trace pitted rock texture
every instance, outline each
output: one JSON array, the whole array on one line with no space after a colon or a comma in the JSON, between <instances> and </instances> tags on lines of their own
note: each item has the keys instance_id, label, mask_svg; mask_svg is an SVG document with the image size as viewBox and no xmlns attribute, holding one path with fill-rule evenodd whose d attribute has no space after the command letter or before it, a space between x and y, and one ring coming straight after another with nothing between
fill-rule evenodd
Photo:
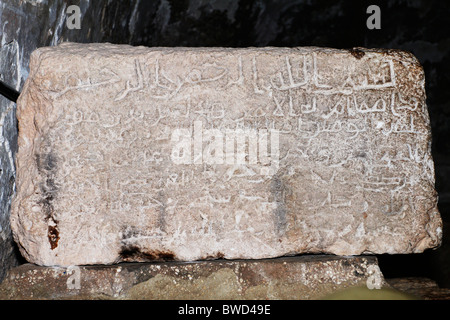
<instances>
[{"instance_id":1,"label":"pitted rock texture","mask_svg":"<svg viewBox=\"0 0 450 320\"><path fill-rule=\"evenodd\" d=\"M17 157L17 194L14 200L11 224L22 254L31 262L42 265L108 264L123 261L226 259L255 259L302 253L330 253L344 255L371 253L413 253L437 246L441 243L442 227L434 184L434 169L430 151L431 134L425 98L423 69L412 55L403 51L366 49L340 50L321 48L152 48L99 44L66 43L56 47L41 48L32 53L30 74L18 102L19 146Z\"/></svg>"},{"instance_id":2,"label":"pitted rock texture","mask_svg":"<svg viewBox=\"0 0 450 320\"><path fill-rule=\"evenodd\" d=\"M306 256L256 260L235 260L231 261L221 260L184 263L176 262L128 263L106 266L92 266L44 267L31 264L24 264L10 270L5 280L0 286L0 299L10 300L37 299L82 299L86 300L103 299L161 300L166 299L175 300L180 299L185 300L272 299L320 299L344 289L355 287L363 287L373 292L388 287L378 265L375 257L343 257L310 255Z\"/></svg>"}]
</instances>

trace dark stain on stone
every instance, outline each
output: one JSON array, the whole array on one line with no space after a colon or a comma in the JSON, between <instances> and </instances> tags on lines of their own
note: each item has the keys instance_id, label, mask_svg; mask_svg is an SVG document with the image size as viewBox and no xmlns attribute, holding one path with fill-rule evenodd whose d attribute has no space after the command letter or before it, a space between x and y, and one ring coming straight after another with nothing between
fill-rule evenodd
<instances>
[{"instance_id":1,"label":"dark stain on stone","mask_svg":"<svg viewBox=\"0 0 450 320\"><path fill-rule=\"evenodd\" d=\"M349 261L345 260L343 260L342 263L343 266L346 267L351 267L351 263Z\"/></svg>"},{"instance_id":2,"label":"dark stain on stone","mask_svg":"<svg viewBox=\"0 0 450 320\"><path fill-rule=\"evenodd\" d=\"M13 176L11 176L9 180L8 191L8 196L12 196L15 192L15 177Z\"/></svg>"},{"instance_id":3,"label":"dark stain on stone","mask_svg":"<svg viewBox=\"0 0 450 320\"><path fill-rule=\"evenodd\" d=\"M48 224L48 238L52 251L58 246L58 242L60 238L59 231L57 225L58 221L55 216L53 202L57 196L58 188L54 178L57 167L57 158L51 153L47 153L43 154L36 154L35 157L38 170L44 181L39 184L39 188L41 192L41 199L37 202L42 206L42 210L45 215L45 219Z\"/></svg>"},{"instance_id":4,"label":"dark stain on stone","mask_svg":"<svg viewBox=\"0 0 450 320\"><path fill-rule=\"evenodd\" d=\"M58 246L58 242L60 238L59 236L59 232L56 226L48 226L48 237L51 248L51 250L53 250Z\"/></svg>"},{"instance_id":5,"label":"dark stain on stone","mask_svg":"<svg viewBox=\"0 0 450 320\"><path fill-rule=\"evenodd\" d=\"M127 226L122 229L121 234L121 249L119 255L118 262L138 262L161 261L168 261L175 260L175 254L169 250L165 251L155 250L148 250L140 248L138 245L129 243L134 241L143 235L141 230L139 228L132 226Z\"/></svg>"},{"instance_id":6,"label":"dark stain on stone","mask_svg":"<svg viewBox=\"0 0 450 320\"><path fill-rule=\"evenodd\" d=\"M209 255L200 259L201 260L210 260L223 259L225 255L221 252L220 251L215 254L211 255Z\"/></svg>"},{"instance_id":7,"label":"dark stain on stone","mask_svg":"<svg viewBox=\"0 0 450 320\"><path fill-rule=\"evenodd\" d=\"M134 245L128 246L123 246L119 254L122 261L129 262L137 261L141 262L152 261L169 261L174 260L175 256L173 252L169 251L149 250L141 250L138 246Z\"/></svg>"},{"instance_id":8,"label":"dark stain on stone","mask_svg":"<svg viewBox=\"0 0 450 320\"><path fill-rule=\"evenodd\" d=\"M53 200L53 196L51 195L47 195L37 202L42 206L43 211L45 215L45 219L48 220L52 217L53 213L53 206L51 202Z\"/></svg>"},{"instance_id":9,"label":"dark stain on stone","mask_svg":"<svg viewBox=\"0 0 450 320\"><path fill-rule=\"evenodd\" d=\"M57 160L55 156L51 153L48 153L43 155L37 154L36 155L36 162L38 170L41 173L55 172L57 165Z\"/></svg>"},{"instance_id":10,"label":"dark stain on stone","mask_svg":"<svg viewBox=\"0 0 450 320\"><path fill-rule=\"evenodd\" d=\"M131 238L138 237L140 234L139 230L136 228L129 226L128 227L123 229L121 232L122 235L121 238L124 242L129 239Z\"/></svg>"},{"instance_id":11,"label":"dark stain on stone","mask_svg":"<svg viewBox=\"0 0 450 320\"><path fill-rule=\"evenodd\" d=\"M282 180L278 175L273 177L271 184L271 193L274 198L273 200L276 202L276 207L273 212L274 221L276 234L279 236L283 235L285 233L287 226L287 211L284 196L285 196L286 188Z\"/></svg>"},{"instance_id":12,"label":"dark stain on stone","mask_svg":"<svg viewBox=\"0 0 450 320\"><path fill-rule=\"evenodd\" d=\"M361 59L363 56L364 58L365 52L358 48L353 48L348 51L357 59Z\"/></svg>"},{"instance_id":13,"label":"dark stain on stone","mask_svg":"<svg viewBox=\"0 0 450 320\"><path fill-rule=\"evenodd\" d=\"M55 220L54 217L54 208L52 202L55 198L56 192L57 192L57 188L54 182L54 178L47 178L44 183L40 183L40 189L42 193L42 198L38 202L42 207L45 214L47 220L51 218L51 219Z\"/></svg>"},{"instance_id":14,"label":"dark stain on stone","mask_svg":"<svg viewBox=\"0 0 450 320\"><path fill-rule=\"evenodd\" d=\"M161 203L159 207L158 223L159 227L163 232L165 231L166 223L166 196L163 190L160 190L158 194L158 201Z\"/></svg>"},{"instance_id":15,"label":"dark stain on stone","mask_svg":"<svg viewBox=\"0 0 450 320\"><path fill-rule=\"evenodd\" d=\"M356 269L357 270L354 270L353 274L357 277L365 277L365 275L364 271Z\"/></svg>"}]
</instances>

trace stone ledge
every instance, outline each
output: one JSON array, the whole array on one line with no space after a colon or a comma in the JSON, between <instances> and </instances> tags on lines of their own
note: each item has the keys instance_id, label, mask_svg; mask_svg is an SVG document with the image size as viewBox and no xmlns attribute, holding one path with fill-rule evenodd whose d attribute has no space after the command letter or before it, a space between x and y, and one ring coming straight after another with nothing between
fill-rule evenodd
<instances>
[{"instance_id":1,"label":"stone ledge","mask_svg":"<svg viewBox=\"0 0 450 320\"><path fill-rule=\"evenodd\" d=\"M393 288L397 290L414 296L424 300L450 300L450 288L440 288L436 282L432 280L427 278L415 277L406 277L404 278L398 278L386 279L387 283Z\"/></svg>"},{"instance_id":2,"label":"stone ledge","mask_svg":"<svg viewBox=\"0 0 450 320\"><path fill-rule=\"evenodd\" d=\"M11 269L0 287L0 299L83 299L87 300L108 299L183 299L190 300L203 299L207 300L224 299L303 299L319 299L334 292L355 286L365 286L369 283L386 286L375 256L360 256L348 257L321 255L306 255L301 256L259 260L213 260L190 262L123 263L114 265L67 267L45 267L32 264L25 264Z\"/></svg>"}]
</instances>

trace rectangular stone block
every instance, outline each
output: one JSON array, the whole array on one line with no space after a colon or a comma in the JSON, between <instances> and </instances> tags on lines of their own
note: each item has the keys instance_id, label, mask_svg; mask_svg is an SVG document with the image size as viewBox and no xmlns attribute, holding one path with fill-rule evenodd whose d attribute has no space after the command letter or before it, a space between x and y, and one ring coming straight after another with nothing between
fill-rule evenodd
<instances>
[{"instance_id":1,"label":"rectangular stone block","mask_svg":"<svg viewBox=\"0 0 450 320\"><path fill-rule=\"evenodd\" d=\"M302 48L152 48L99 44L66 43L56 47L40 48L32 54L30 75L18 102L19 146L17 157L17 193L14 200L11 222L15 237L24 256L31 262L43 265L109 264L124 261L226 259L256 259L303 253L329 253L343 255L420 252L441 244L442 228L434 185L434 169L430 151L431 134L425 98L423 69L410 53L393 50Z\"/></svg>"},{"instance_id":2,"label":"rectangular stone block","mask_svg":"<svg viewBox=\"0 0 450 320\"><path fill-rule=\"evenodd\" d=\"M221 260L196 262L132 263L119 264L111 266L87 266L47 267L25 264L11 270L0 287L0 299L10 300L35 299L103 299L160 300L164 299L177 300L205 300L254 299L265 300L320 299L353 287L363 287L368 293L376 294L379 289L388 287L380 270L375 257L301 256L303 257L286 257L263 260L237 260L231 261Z\"/></svg>"}]
</instances>

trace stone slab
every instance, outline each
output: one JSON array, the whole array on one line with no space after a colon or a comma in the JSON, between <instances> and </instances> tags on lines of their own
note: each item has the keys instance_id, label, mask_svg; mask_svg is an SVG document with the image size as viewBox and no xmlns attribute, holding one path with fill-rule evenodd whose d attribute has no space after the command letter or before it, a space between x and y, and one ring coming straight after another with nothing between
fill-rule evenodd
<instances>
[{"instance_id":1,"label":"stone slab","mask_svg":"<svg viewBox=\"0 0 450 320\"><path fill-rule=\"evenodd\" d=\"M319 299L338 291L357 286L371 287L383 288L386 284L375 257L298 256L259 260L220 260L189 262L122 263L110 266L96 266L46 267L29 264L22 265L11 270L0 287L0 299L134 299L206 300L251 299L289 300L294 299Z\"/></svg>"},{"instance_id":2,"label":"stone slab","mask_svg":"<svg viewBox=\"0 0 450 320\"><path fill-rule=\"evenodd\" d=\"M17 193L13 203L11 225L22 253L28 261L42 265L110 264L125 261L227 259L259 259L299 253L331 253L341 255L418 252L440 245L443 225L437 208L437 194L434 188L434 169L430 151L431 135L424 86L424 73L418 61L408 52L392 50L301 48L152 48L99 44L66 43L56 47L41 48L32 53L30 74L18 102L19 146L17 157Z\"/></svg>"}]
</instances>

